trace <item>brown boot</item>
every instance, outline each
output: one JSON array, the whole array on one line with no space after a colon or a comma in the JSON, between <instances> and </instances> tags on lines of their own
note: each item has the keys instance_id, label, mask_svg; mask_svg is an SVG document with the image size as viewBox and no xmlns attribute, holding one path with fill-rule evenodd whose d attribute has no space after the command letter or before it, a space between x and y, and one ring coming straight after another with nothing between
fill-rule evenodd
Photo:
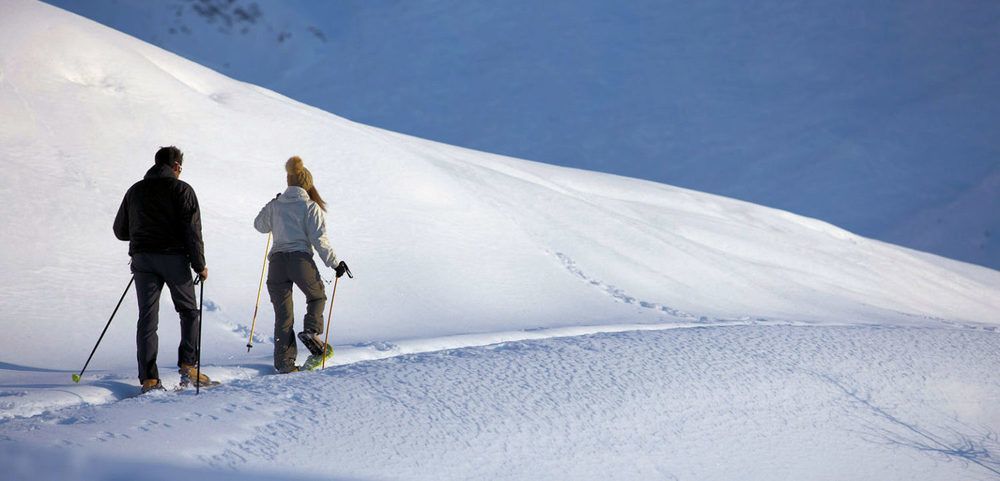
<instances>
[{"instance_id":1,"label":"brown boot","mask_svg":"<svg viewBox=\"0 0 1000 481\"><path fill-rule=\"evenodd\" d=\"M206 374L202 373L199 375L197 366L195 365L182 364L178 371L181 376L181 381L180 383L183 387L189 384L193 384L196 386L203 387L214 384ZM197 382L193 381L197 378Z\"/></svg>"},{"instance_id":2,"label":"brown boot","mask_svg":"<svg viewBox=\"0 0 1000 481\"><path fill-rule=\"evenodd\" d=\"M141 391L144 394L154 390L165 390L159 379L147 379L142 382Z\"/></svg>"}]
</instances>

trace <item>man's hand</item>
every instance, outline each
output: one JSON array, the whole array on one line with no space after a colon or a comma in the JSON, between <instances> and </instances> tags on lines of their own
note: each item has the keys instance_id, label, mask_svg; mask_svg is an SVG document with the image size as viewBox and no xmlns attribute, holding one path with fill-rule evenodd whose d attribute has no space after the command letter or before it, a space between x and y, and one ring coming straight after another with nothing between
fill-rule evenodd
<instances>
[{"instance_id":1,"label":"man's hand","mask_svg":"<svg viewBox=\"0 0 1000 481\"><path fill-rule=\"evenodd\" d=\"M206 266L202 271L198 273L198 275L201 281L203 281L207 280L208 276L208 270Z\"/></svg>"}]
</instances>

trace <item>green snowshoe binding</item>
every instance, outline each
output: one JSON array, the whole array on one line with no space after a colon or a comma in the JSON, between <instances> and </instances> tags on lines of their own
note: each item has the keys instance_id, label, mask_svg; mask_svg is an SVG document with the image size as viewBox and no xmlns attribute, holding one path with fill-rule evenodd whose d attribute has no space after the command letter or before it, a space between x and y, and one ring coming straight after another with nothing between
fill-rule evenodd
<instances>
[{"instance_id":1,"label":"green snowshoe binding","mask_svg":"<svg viewBox=\"0 0 1000 481\"><path fill-rule=\"evenodd\" d=\"M324 362L332 358L334 353L332 346L327 346L325 355L310 355L301 368L302 371L309 371L319 369L323 366Z\"/></svg>"},{"instance_id":2,"label":"green snowshoe binding","mask_svg":"<svg viewBox=\"0 0 1000 481\"><path fill-rule=\"evenodd\" d=\"M305 346L309 350L311 354L305 363L300 369L304 371L317 369L323 365L324 361L333 357L333 350L332 346L327 345L324 353L324 342L319 338L318 333L312 330L306 330L298 334L298 338Z\"/></svg>"}]
</instances>

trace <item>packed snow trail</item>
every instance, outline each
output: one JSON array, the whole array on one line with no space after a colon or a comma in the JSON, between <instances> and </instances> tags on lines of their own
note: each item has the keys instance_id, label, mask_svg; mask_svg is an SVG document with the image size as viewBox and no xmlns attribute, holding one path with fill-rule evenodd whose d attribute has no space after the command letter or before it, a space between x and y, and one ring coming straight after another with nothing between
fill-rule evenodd
<instances>
[{"instance_id":1,"label":"packed snow trail","mask_svg":"<svg viewBox=\"0 0 1000 481\"><path fill-rule=\"evenodd\" d=\"M140 394L133 370L103 371L90 370L79 384L71 384L66 381L71 372L0 363L0 397L15 398L17 402L0 402L0 419L16 417L31 417L45 412L75 407L84 404L96 405L119 401ZM544 339L636 330L660 330L718 326L753 325L810 325L806 323L794 323L761 319L711 320L703 318L696 321L684 320L662 323L596 325L457 335L434 338L368 342L344 346L335 346L335 356L326 362L329 367L404 355L483 346L515 341ZM274 348L262 339L256 355L237 354L220 363L204 365L205 373L217 380L228 381L274 374L270 352ZM180 377L173 366L161 365L162 382L167 386L176 386ZM307 351L299 352L298 364L307 359ZM976 329L982 326L967 325L962 327Z\"/></svg>"},{"instance_id":2,"label":"packed snow trail","mask_svg":"<svg viewBox=\"0 0 1000 481\"><path fill-rule=\"evenodd\" d=\"M990 330L861 326L746 326L636 331L525 341L404 356L328 368L324 371L236 381L198 396L168 394L145 396L103 406L89 406L0 423L2 439L140 459L179 460L254 473L280 464L293 474L391 479L922 479L977 480L996 479L1000 411L994 402L1000 395L1000 334Z\"/></svg>"}]
</instances>

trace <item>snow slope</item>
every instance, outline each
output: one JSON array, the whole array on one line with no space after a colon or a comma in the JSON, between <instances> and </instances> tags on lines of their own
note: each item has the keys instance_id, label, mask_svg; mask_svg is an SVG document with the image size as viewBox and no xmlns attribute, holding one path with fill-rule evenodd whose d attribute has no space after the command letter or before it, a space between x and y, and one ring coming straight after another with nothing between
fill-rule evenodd
<instances>
[{"instance_id":1,"label":"snow slope","mask_svg":"<svg viewBox=\"0 0 1000 481\"><path fill-rule=\"evenodd\" d=\"M208 0L152 3L141 0L51 0L57 4L230 75L360 122L441 141L519 157L643 178L747 200L828 221L855 233L999 269L1000 191L991 180L1000 175L1000 87L1000 5L991 1L937 2L836 0L775 3L764 1L678 1L510 0L502 2L431 0L421 2Z\"/></svg>"},{"instance_id":2,"label":"snow slope","mask_svg":"<svg viewBox=\"0 0 1000 481\"><path fill-rule=\"evenodd\" d=\"M335 341L348 343L530 328L642 321L761 318L776 320L854 322L923 322L931 318L990 323L1000 322L1000 273L942 259L932 259L785 212L654 183L500 157L395 134L353 123L224 76L50 6L10 1L3 20L0 154L9 172L0 182L6 199L1 215L14 228L3 230L2 310L7 333L19 342L4 351L10 363L56 367L76 366L88 350L128 280L126 246L112 237L109 227L124 191L145 172L158 145L176 144L186 152L185 176L201 199L209 265L207 345L240 345L237 335L249 326L265 240L250 224L261 205L284 188L283 160L301 154L331 206L332 242L358 275L339 292ZM96 361L130 364L131 335L123 320ZM34 349L55 335L66 348L55 354ZM127 302L120 318L133 318L133 306ZM266 303L259 327L271 324Z\"/></svg>"},{"instance_id":3,"label":"snow slope","mask_svg":"<svg viewBox=\"0 0 1000 481\"><path fill-rule=\"evenodd\" d=\"M25 0L5 0L0 23L0 158L3 166L0 247L0 467L21 466L59 446L83 453L82 466L106 458L188 464L192 473L211 465L252 472L262 465L299 475L393 478L538 478L566 473L623 478L731 479L733 473L749 472L759 479L800 478L814 466L843 467L826 478L889 474L905 480L925 471L962 479L986 479L998 425L996 358L1000 273L860 237L825 223L753 204L655 183L541 164L453 147L357 124L230 78L54 7ZM168 394L134 399L134 298L130 293L81 384L69 385L69 374L82 364L128 280L126 246L113 238L110 225L125 189L143 175L157 146L175 143L186 152L184 176L201 198L209 268L204 333L204 370L230 384L197 397ZM302 155L330 205L331 241L358 277L339 284L333 328L336 368L320 373L269 377L271 316L265 298L257 324L257 348L244 350L265 240L250 224L261 205L284 188L283 161L292 154ZM168 385L177 330L169 302L162 306L160 365ZM928 454L904 426L941 440L945 447ZM870 455L855 447L858 428L872 427ZM43 473L81 472L59 459ZM780 448L773 456L754 447L757 439ZM112 470L91 472L92 479L117 476ZM803 461L786 462L793 446ZM714 456L734 452L729 465ZM596 458L608 467L587 469ZM27 453L10 445L28 442Z\"/></svg>"}]
</instances>

